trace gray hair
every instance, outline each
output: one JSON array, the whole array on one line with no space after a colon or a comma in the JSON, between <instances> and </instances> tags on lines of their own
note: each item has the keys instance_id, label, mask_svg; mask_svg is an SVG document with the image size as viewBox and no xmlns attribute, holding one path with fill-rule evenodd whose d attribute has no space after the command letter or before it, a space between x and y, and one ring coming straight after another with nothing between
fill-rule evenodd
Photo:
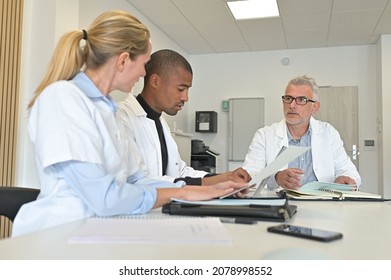
<instances>
[{"instance_id":1,"label":"gray hair","mask_svg":"<svg viewBox=\"0 0 391 280\"><path fill-rule=\"evenodd\" d=\"M319 88L317 84L314 79L305 75L301 76L296 77L289 81L288 86L287 84L286 89L291 85L298 86L305 85L309 86L312 90L314 97L315 100L318 101L318 96Z\"/></svg>"}]
</instances>

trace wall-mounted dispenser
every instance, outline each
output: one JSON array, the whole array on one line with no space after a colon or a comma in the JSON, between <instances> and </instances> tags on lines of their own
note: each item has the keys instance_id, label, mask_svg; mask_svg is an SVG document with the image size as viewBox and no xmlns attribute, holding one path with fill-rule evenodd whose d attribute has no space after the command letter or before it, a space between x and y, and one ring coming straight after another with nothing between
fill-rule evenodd
<instances>
[{"instance_id":1,"label":"wall-mounted dispenser","mask_svg":"<svg viewBox=\"0 0 391 280\"><path fill-rule=\"evenodd\" d=\"M195 124L195 131L198 132L206 132L217 133L217 112L213 111L196 111Z\"/></svg>"}]
</instances>

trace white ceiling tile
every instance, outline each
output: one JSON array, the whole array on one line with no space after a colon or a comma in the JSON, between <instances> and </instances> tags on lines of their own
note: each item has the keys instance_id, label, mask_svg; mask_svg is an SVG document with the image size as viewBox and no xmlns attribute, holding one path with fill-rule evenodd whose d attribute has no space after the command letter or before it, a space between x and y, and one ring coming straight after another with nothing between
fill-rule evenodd
<instances>
[{"instance_id":1,"label":"white ceiling tile","mask_svg":"<svg viewBox=\"0 0 391 280\"><path fill-rule=\"evenodd\" d=\"M283 35L283 28L281 18L277 17L279 18L270 18L262 19L248 20L238 21L237 24L238 27L243 34L248 34L246 33L253 34L271 32L281 32L281 35Z\"/></svg>"},{"instance_id":2,"label":"white ceiling tile","mask_svg":"<svg viewBox=\"0 0 391 280\"><path fill-rule=\"evenodd\" d=\"M140 10L150 21L170 37L175 42L190 54L230 52L295 48L306 48L326 46L338 46L372 44L376 43L380 34L391 34L391 0L277 0L281 16L277 18L235 21L227 6L226 0L127 0L129 4Z\"/></svg>"},{"instance_id":3,"label":"white ceiling tile","mask_svg":"<svg viewBox=\"0 0 391 280\"><path fill-rule=\"evenodd\" d=\"M280 11L281 16L291 15L314 14L330 13L331 11L333 0L277 0Z\"/></svg>"},{"instance_id":4,"label":"white ceiling tile","mask_svg":"<svg viewBox=\"0 0 391 280\"><path fill-rule=\"evenodd\" d=\"M290 32L286 34L287 47L290 49L295 48L306 48L321 47L325 47L327 43L327 33L328 33L327 29L323 29L321 30L310 30L302 31Z\"/></svg>"},{"instance_id":5,"label":"white ceiling tile","mask_svg":"<svg viewBox=\"0 0 391 280\"><path fill-rule=\"evenodd\" d=\"M329 33L328 40L328 45L331 46L337 46L338 44L343 45L357 45L366 44L369 39L371 35L371 31L367 28L363 27L358 27L356 28L344 28L331 30Z\"/></svg>"},{"instance_id":6,"label":"white ceiling tile","mask_svg":"<svg viewBox=\"0 0 391 280\"><path fill-rule=\"evenodd\" d=\"M156 9L162 8L169 7L173 6L173 3L169 0L158 0L160 1L152 0L127 0L127 2L128 2L136 8L140 10L140 11L147 10L154 8Z\"/></svg>"},{"instance_id":7,"label":"white ceiling tile","mask_svg":"<svg viewBox=\"0 0 391 280\"><path fill-rule=\"evenodd\" d=\"M267 33L263 33L251 34L251 36L245 36L245 38L248 44L251 51L272 50L277 50L286 49L287 47L285 39L282 35L281 32L269 32Z\"/></svg>"},{"instance_id":8,"label":"white ceiling tile","mask_svg":"<svg viewBox=\"0 0 391 280\"><path fill-rule=\"evenodd\" d=\"M179 25L181 25L185 24L191 26L191 22L190 22L174 7L164 7L157 9L153 8L148 10L148 17L153 23L159 27L164 26L174 28ZM172 16L168 17L167 18L167 14L169 14Z\"/></svg>"},{"instance_id":9,"label":"white ceiling tile","mask_svg":"<svg viewBox=\"0 0 391 280\"><path fill-rule=\"evenodd\" d=\"M385 33L390 33L391 21L391 3L390 1L387 7L384 11L376 27L376 33L380 33L378 34Z\"/></svg>"},{"instance_id":10,"label":"white ceiling tile","mask_svg":"<svg viewBox=\"0 0 391 280\"><path fill-rule=\"evenodd\" d=\"M331 28L347 27L362 26L366 25L371 28L375 27L378 21L381 14L381 10L369 10L365 11L342 12L333 13L331 18L330 27Z\"/></svg>"},{"instance_id":11,"label":"white ceiling tile","mask_svg":"<svg viewBox=\"0 0 391 280\"><path fill-rule=\"evenodd\" d=\"M346 11L365 10L380 9L384 9L387 4L388 0L334 0L333 3L333 10L334 12L339 11Z\"/></svg>"},{"instance_id":12,"label":"white ceiling tile","mask_svg":"<svg viewBox=\"0 0 391 280\"><path fill-rule=\"evenodd\" d=\"M305 15L288 15L284 17L283 22L284 28L286 32L295 31L305 30L322 29L327 29L329 25L330 16L327 14L307 14Z\"/></svg>"}]
</instances>

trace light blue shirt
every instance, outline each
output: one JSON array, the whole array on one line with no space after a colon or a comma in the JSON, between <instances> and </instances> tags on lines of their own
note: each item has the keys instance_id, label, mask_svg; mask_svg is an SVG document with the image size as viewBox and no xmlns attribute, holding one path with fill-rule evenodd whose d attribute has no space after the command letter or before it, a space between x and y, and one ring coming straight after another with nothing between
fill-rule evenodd
<instances>
[{"instance_id":1,"label":"light blue shirt","mask_svg":"<svg viewBox=\"0 0 391 280\"><path fill-rule=\"evenodd\" d=\"M113 175L107 173L102 166L92 163L73 161L64 162L55 164L54 167L57 171L65 180L90 208L95 209L102 203L101 198L102 196L106 197L107 205L116 205L111 212L107 211L99 214L103 215L116 215L119 213L129 213L129 211L132 207L127 199L119 199L122 197L133 197L137 188L122 187L118 185ZM184 185L183 181L175 184L157 180L149 179L145 177L144 173L140 170L127 178L127 184L135 184L139 186L156 188L163 187L180 187Z\"/></svg>"},{"instance_id":2,"label":"light blue shirt","mask_svg":"<svg viewBox=\"0 0 391 280\"><path fill-rule=\"evenodd\" d=\"M315 174L313 169L312 158L312 149L309 150L288 164L288 168L297 168L302 170L305 172L301 181L302 185L303 185L309 182L318 181ZM291 146L307 147L311 147L311 127L299 140L294 140L288 129L287 131L289 144Z\"/></svg>"},{"instance_id":3,"label":"light blue shirt","mask_svg":"<svg viewBox=\"0 0 391 280\"><path fill-rule=\"evenodd\" d=\"M297 168L302 170L305 172L302 177L301 184L303 185L309 182L318 181L313 169L312 158L312 149L310 149L288 164L288 168ZM288 129L287 132L289 146L311 147L311 126L309 129L299 140L295 140L290 133ZM268 180L267 184L269 189L273 189L278 187L278 183L276 182L275 175L277 174L273 174Z\"/></svg>"},{"instance_id":4,"label":"light blue shirt","mask_svg":"<svg viewBox=\"0 0 391 280\"><path fill-rule=\"evenodd\" d=\"M103 95L93 82L92 82L84 72L81 72L75 76L72 81L73 81L78 88L89 98L95 103L98 101L103 101L112 111L114 113L116 112L118 107L116 103L109 95L107 96Z\"/></svg>"}]
</instances>

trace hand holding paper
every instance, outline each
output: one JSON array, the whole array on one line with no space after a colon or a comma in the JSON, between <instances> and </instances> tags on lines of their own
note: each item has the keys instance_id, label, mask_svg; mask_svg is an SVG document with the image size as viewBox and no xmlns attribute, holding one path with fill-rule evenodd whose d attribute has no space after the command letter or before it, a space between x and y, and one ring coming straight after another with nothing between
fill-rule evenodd
<instances>
[{"instance_id":1,"label":"hand holding paper","mask_svg":"<svg viewBox=\"0 0 391 280\"><path fill-rule=\"evenodd\" d=\"M277 157L269 164L259 173L255 175L254 176L250 182L250 184L254 184L254 183L258 184L260 182L265 178L270 176L276 173L283 167L296 158L311 148L309 147L303 147L289 146L288 148L284 147Z\"/></svg>"}]
</instances>

